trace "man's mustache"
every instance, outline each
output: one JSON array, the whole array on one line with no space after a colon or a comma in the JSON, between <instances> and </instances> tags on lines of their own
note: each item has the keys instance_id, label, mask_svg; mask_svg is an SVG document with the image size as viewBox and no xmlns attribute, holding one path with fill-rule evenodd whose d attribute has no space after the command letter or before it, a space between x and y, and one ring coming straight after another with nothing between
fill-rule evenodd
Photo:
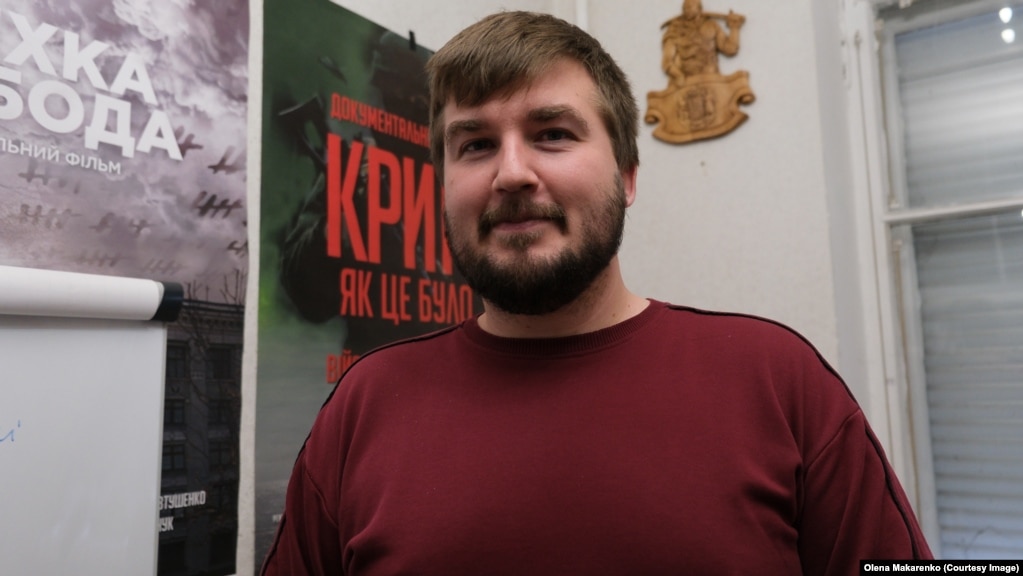
<instances>
[{"instance_id":1,"label":"man's mustache","mask_svg":"<svg viewBox=\"0 0 1023 576\"><path fill-rule=\"evenodd\" d=\"M513 223L531 220L549 220L556 223L562 230L565 225L565 212L561 207L555 204L539 204L523 200L513 199L502 202L496 207L485 212L480 216L478 228L481 236L485 236L496 226L503 223Z\"/></svg>"}]
</instances>

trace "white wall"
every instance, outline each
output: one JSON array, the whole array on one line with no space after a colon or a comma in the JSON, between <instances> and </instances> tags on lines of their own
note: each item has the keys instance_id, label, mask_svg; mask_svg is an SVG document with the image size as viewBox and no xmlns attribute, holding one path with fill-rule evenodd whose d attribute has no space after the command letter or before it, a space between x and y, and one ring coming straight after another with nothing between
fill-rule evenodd
<instances>
[{"instance_id":1,"label":"white wall","mask_svg":"<svg viewBox=\"0 0 1023 576\"><path fill-rule=\"evenodd\" d=\"M746 0L732 0L703 6L709 11L733 10L746 16L737 57L719 59L722 74L746 69L757 102L743 108L751 117L735 131L719 139L678 146L655 141L647 124L641 132L641 164L638 200L631 211L622 258L631 287L647 295L700 307L747 312L778 319L808 336L829 360L837 358L833 293L827 221L826 186L823 171L810 1L769 3ZM645 10L630 13L609 2L590 2L590 30L601 39L631 77L643 111L646 107L646 92L665 88L667 80L660 69L660 23L680 12L680 2L660 0L643 3ZM635 32L615 34L624 26Z\"/></svg>"}]
</instances>

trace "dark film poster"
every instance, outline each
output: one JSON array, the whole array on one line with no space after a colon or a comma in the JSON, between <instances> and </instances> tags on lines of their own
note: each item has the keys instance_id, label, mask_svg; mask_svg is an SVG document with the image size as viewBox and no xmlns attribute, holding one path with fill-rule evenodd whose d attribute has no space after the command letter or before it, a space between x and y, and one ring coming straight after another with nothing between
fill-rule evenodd
<instances>
[{"instance_id":1,"label":"dark film poster","mask_svg":"<svg viewBox=\"0 0 1023 576\"><path fill-rule=\"evenodd\" d=\"M285 489L296 456L318 410L343 371L360 356L378 345L427 332L461 321L480 309L479 301L456 272L442 230L442 189L429 158L427 124L428 101L424 65L431 52L406 35L390 31L326 0L266 0L265 27L264 56L258 378L256 448L256 565L260 564L270 544L283 506Z\"/></svg>"},{"instance_id":2,"label":"dark film poster","mask_svg":"<svg viewBox=\"0 0 1023 576\"><path fill-rule=\"evenodd\" d=\"M0 5L0 264L173 281L184 286L186 301L179 321L169 325L161 499L153 503L160 511L158 571L160 575L221 575L235 573L239 457L240 370L244 295L248 265L245 170L249 14L246 0L195 0L183 3L148 0L7 0Z\"/></svg>"}]
</instances>

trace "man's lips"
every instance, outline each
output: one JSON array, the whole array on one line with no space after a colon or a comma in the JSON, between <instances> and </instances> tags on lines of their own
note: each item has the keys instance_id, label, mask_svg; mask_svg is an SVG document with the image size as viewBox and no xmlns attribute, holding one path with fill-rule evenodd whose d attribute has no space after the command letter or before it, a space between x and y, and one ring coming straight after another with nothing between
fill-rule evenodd
<instances>
[{"instance_id":1,"label":"man's lips","mask_svg":"<svg viewBox=\"0 0 1023 576\"><path fill-rule=\"evenodd\" d=\"M491 231L496 230L512 232L528 230L548 222L563 230L565 224L563 211L556 205L514 205L503 205L493 210L484 213L480 219L479 228L481 235L485 235Z\"/></svg>"},{"instance_id":2,"label":"man's lips","mask_svg":"<svg viewBox=\"0 0 1023 576\"><path fill-rule=\"evenodd\" d=\"M525 231L546 223L556 224L553 220L548 218L529 218L531 219L512 220L497 222L491 229L504 232L516 232Z\"/></svg>"}]
</instances>

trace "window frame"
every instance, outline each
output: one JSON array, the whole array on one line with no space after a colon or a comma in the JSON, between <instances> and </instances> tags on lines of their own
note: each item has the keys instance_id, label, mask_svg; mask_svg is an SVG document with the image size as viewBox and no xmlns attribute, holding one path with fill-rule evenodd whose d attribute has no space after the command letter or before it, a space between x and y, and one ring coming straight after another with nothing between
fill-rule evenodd
<instances>
[{"instance_id":1,"label":"window frame","mask_svg":"<svg viewBox=\"0 0 1023 576\"><path fill-rule=\"evenodd\" d=\"M1023 210L1023 196L934 207L908 207L900 116L898 86L895 70L895 34L994 11L1004 6L1004 0L971 0L955 3L944 0L874 0L844 5L843 26L846 33L847 103L856 210L853 218L860 235L859 256L874 265L863 272L861 303L866 311L878 316L865 321L865 335L873 351L871 376L884 375L868 383L871 415L885 417L874 425L913 504L925 534L936 557L941 557L941 533L937 513L937 498L925 374L919 295L913 287L917 286L915 257L910 236L911 225L991 214L1012 210Z\"/></svg>"}]
</instances>

